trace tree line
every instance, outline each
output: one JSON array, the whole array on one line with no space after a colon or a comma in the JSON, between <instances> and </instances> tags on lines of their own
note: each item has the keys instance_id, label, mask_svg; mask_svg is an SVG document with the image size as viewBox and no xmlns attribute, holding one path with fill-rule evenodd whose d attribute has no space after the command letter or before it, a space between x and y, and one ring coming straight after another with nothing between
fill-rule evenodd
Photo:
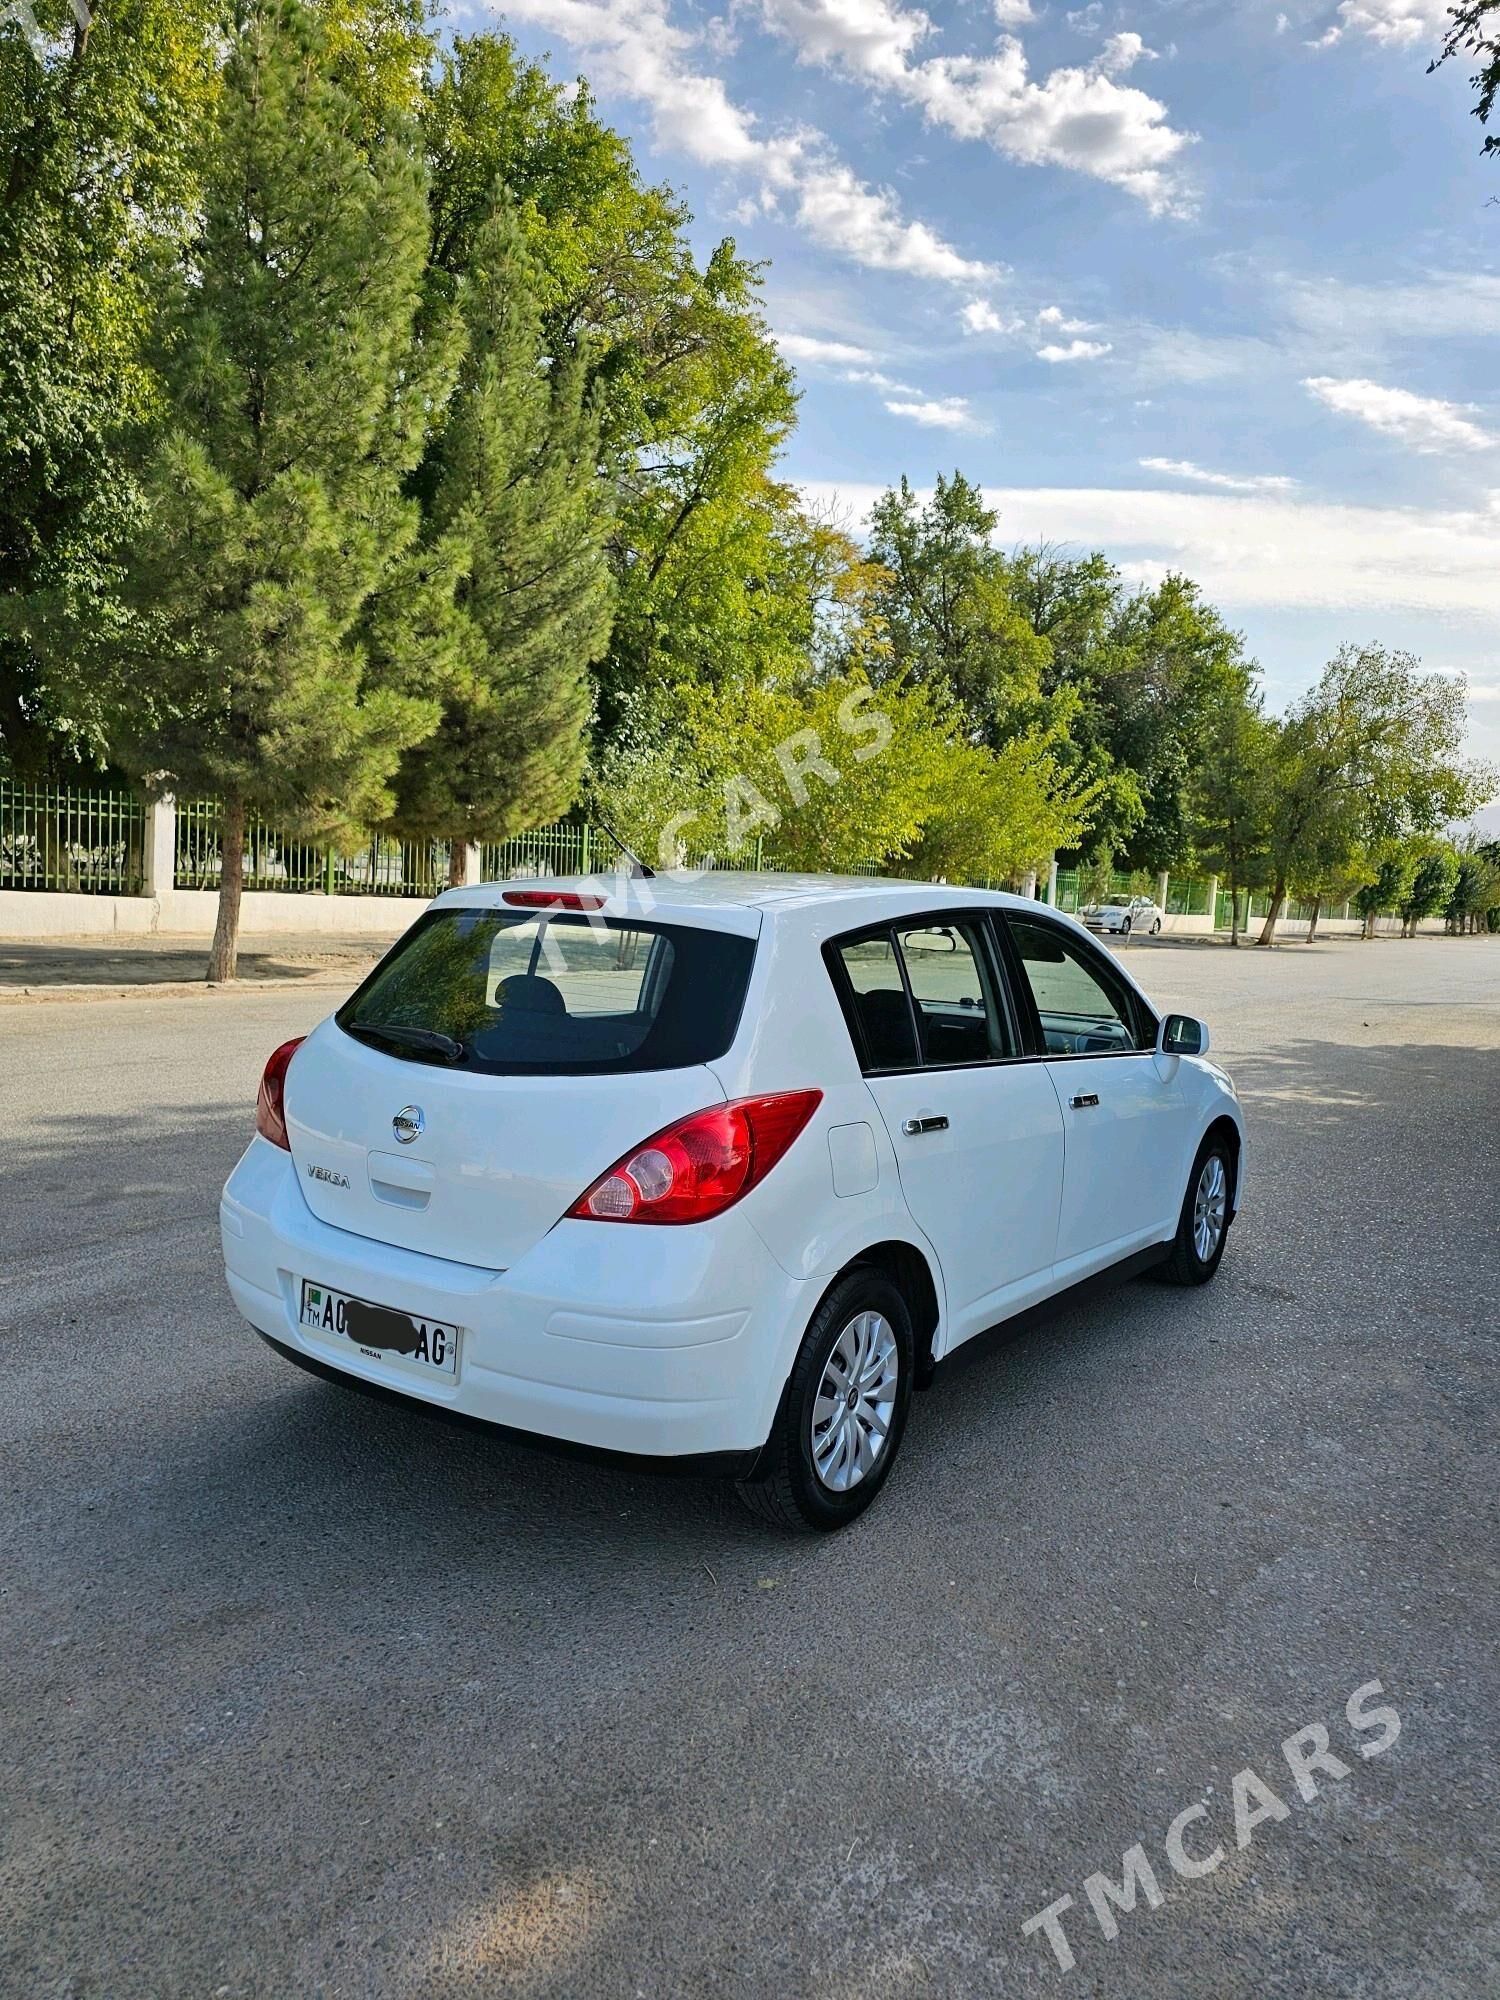
<instances>
[{"instance_id":1,"label":"tree line","mask_svg":"<svg viewBox=\"0 0 1500 2000\"><path fill-rule=\"evenodd\" d=\"M903 479L880 499L863 534L810 508L777 469L796 420L796 385L765 323L758 270L727 240L699 259L678 197L646 181L583 87L562 86L495 32L445 36L413 0L107 0L85 25L62 0L43 0L40 46L13 23L0 34L0 750L17 774L109 766L153 788L223 801L220 906L209 977L233 976L246 821L252 814L333 842L380 832L450 843L502 838L580 806L666 860L682 845L733 855L766 826L785 864L1014 880L1055 853L1152 870L1196 865L1272 895L1267 938L1288 896L1493 911L1500 855L1451 851L1440 831L1494 789L1494 775L1463 760L1463 687L1377 645L1345 649L1285 718L1267 716L1244 644L1185 576L1132 586L1103 554L1000 547L995 513L960 471L922 498Z\"/></svg>"}]
</instances>

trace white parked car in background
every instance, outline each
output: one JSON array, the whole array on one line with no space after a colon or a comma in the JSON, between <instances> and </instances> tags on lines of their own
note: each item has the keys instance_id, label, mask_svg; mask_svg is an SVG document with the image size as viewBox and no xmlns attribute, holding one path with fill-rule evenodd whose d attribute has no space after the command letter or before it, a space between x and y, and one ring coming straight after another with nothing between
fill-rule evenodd
<instances>
[{"instance_id":1,"label":"white parked car in background","mask_svg":"<svg viewBox=\"0 0 1500 2000\"><path fill-rule=\"evenodd\" d=\"M1245 1185L1242 1113L1200 1021L1156 1011L1129 975L1071 919L1021 898L927 884L719 873L693 882L494 884L446 891L333 1017L268 1060L252 1140L224 1189L220 1221L229 1287L242 1314L285 1356L325 1376L571 1446L727 1471L756 1509L790 1526L837 1528L863 1510L892 1470L914 1390L965 1340L1103 1270L1155 1264L1182 1285L1213 1278Z\"/></svg>"},{"instance_id":2,"label":"white parked car in background","mask_svg":"<svg viewBox=\"0 0 1500 2000\"><path fill-rule=\"evenodd\" d=\"M1124 936L1143 933L1155 936L1162 931L1164 913L1150 897L1117 895L1089 905L1080 912L1081 921L1093 932Z\"/></svg>"}]
</instances>

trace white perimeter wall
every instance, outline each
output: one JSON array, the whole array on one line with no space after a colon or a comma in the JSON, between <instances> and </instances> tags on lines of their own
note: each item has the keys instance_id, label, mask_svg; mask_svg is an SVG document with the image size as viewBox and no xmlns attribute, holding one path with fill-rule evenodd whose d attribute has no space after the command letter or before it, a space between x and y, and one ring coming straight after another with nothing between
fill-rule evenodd
<instances>
[{"instance_id":1,"label":"white perimeter wall","mask_svg":"<svg viewBox=\"0 0 1500 2000\"><path fill-rule=\"evenodd\" d=\"M215 926L218 899L215 890L173 890L157 896L118 896L60 892L0 890L0 937L32 938L165 933L210 936ZM246 890L242 897L241 934L284 932L399 935L428 905L428 899Z\"/></svg>"}]
</instances>

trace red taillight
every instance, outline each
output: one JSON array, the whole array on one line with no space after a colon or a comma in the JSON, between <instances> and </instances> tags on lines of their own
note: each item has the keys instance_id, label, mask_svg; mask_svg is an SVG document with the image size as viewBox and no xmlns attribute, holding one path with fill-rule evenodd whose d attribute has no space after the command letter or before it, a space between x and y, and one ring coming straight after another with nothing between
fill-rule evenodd
<instances>
[{"instance_id":1,"label":"red taillight","mask_svg":"<svg viewBox=\"0 0 1500 2000\"><path fill-rule=\"evenodd\" d=\"M821 1100L821 1090L809 1089L747 1098L711 1107L675 1122L637 1146L589 1188L568 1212L569 1217L611 1222L684 1223L712 1217L732 1205L768 1174L806 1125Z\"/></svg>"},{"instance_id":2,"label":"red taillight","mask_svg":"<svg viewBox=\"0 0 1500 2000\"><path fill-rule=\"evenodd\" d=\"M258 1093L256 1109L256 1129L259 1134L284 1149L290 1150L284 1115L284 1089L286 1072L293 1054L306 1037L296 1037L282 1044L272 1053L265 1066Z\"/></svg>"},{"instance_id":3,"label":"red taillight","mask_svg":"<svg viewBox=\"0 0 1500 2000\"><path fill-rule=\"evenodd\" d=\"M605 896L562 890L508 890L503 893L503 902L519 907L595 911L604 907Z\"/></svg>"}]
</instances>

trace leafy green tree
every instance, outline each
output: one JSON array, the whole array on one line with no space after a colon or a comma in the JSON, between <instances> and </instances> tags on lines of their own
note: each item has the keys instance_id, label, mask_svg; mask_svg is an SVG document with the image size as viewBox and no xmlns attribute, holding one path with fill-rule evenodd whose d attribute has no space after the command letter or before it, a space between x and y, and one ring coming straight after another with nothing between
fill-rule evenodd
<instances>
[{"instance_id":1,"label":"leafy green tree","mask_svg":"<svg viewBox=\"0 0 1500 2000\"><path fill-rule=\"evenodd\" d=\"M1403 922L1404 936L1415 937L1420 922L1445 906L1457 883L1459 875L1459 857L1447 841L1427 840L1415 844L1410 880L1398 906Z\"/></svg>"},{"instance_id":2,"label":"leafy green tree","mask_svg":"<svg viewBox=\"0 0 1500 2000\"><path fill-rule=\"evenodd\" d=\"M418 636L417 690L372 659L371 607L378 603L382 660L399 661L395 605L421 581L412 564L420 511L402 490L450 389L457 348L450 328L421 327L428 215L420 161L396 135L362 146L356 102L331 79L318 19L294 0L255 0L234 15L204 183L201 227L184 256L167 309L162 365L167 419L143 467L149 507L130 561L129 590L146 632L117 651L111 666L143 696L118 730L122 756L154 785L213 793L223 801L219 910L208 977L234 976L246 817L253 809L321 835L380 819L400 753L437 724L434 689L448 669L442 619ZM431 625L434 606L418 591L418 607Z\"/></svg>"},{"instance_id":3,"label":"leafy green tree","mask_svg":"<svg viewBox=\"0 0 1500 2000\"><path fill-rule=\"evenodd\" d=\"M617 504L609 551L617 588L617 612L608 649L597 669L599 731L606 740L619 725L631 696L644 687L699 680L719 684L786 673L805 661L813 608L802 584L808 526L794 492L774 478L774 461L795 420L795 387L764 325L757 270L724 241L700 265L688 236L688 214L672 193L642 183L623 139L599 122L586 86L567 92L500 35L459 36L438 66L424 118L433 192L433 267L439 281L457 285L472 265L477 234L500 188L514 205L533 261L545 351L559 360L582 351L599 418L601 462L615 486Z\"/></svg>"},{"instance_id":4,"label":"leafy green tree","mask_svg":"<svg viewBox=\"0 0 1500 2000\"><path fill-rule=\"evenodd\" d=\"M1141 791L1142 819L1122 849L1125 865L1153 873L1188 863L1193 849L1192 797L1211 717L1252 683L1255 670L1244 658L1241 639L1203 599L1198 586L1182 575L1168 574L1156 587L1125 596L1118 609L1093 699L1105 723L1105 737L1114 765L1132 773Z\"/></svg>"},{"instance_id":5,"label":"leafy green tree","mask_svg":"<svg viewBox=\"0 0 1500 2000\"><path fill-rule=\"evenodd\" d=\"M880 864L896 872L978 879L1016 876L1081 831L1090 801L1072 790L1040 731L1016 736L997 753L971 741L963 715L939 686L872 685L858 670L797 685L718 689L690 683L637 702L626 728L602 754L594 775L590 804L637 851L673 863L679 852L745 861L758 839L780 865L820 869L858 869Z\"/></svg>"},{"instance_id":6,"label":"leafy green tree","mask_svg":"<svg viewBox=\"0 0 1500 2000\"><path fill-rule=\"evenodd\" d=\"M1337 907L1351 902L1365 883L1367 876L1366 858L1362 853L1317 857L1292 874L1289 890L1295 898L1310 905L1308 932L1305 942L1316 943L1320 917L1325 907Z\"/></svg>"},{"instance_id":7,"label":"leafy green tree","mask_svg":"<svg viewBox=\"0 0 1500 2000\"><path fill-rule=\"evenodd\" d=\"M424 558L455 587L454 674L444 693L442 718L435 732L406 753L397 782L393 830L449 842L451 880L461 880L464 842L499 838L558 815L578 794L592 703L587 669L603 652L611 630L612 586L604 550L611 517L610 493L598 471L598 422L579 357L546 367L530 261L511 211L501 208L479 234L463 294L469 351L446 422L423 467L423 485L430 483Z\"/></svg>"},{"instance_id":8,"label":"leafy green tree","mask_svg":"<svg viewBox=\"0 0 1500 2000\"><path fill-rule=\"evenodd\" d=\"M102 763L107 751L107 717L94 676L78 671L63 635L77 623L102 631L119 622L116 553L140 521L141 499L124 446L125 428L150 416L156 404L143 350L150 331L154 275L193 206L201 122L217 85L210 40L215 10L201 0L109 0L85 26L61 0L38 0L33 12L44 39L34 48L16 14L0 30L0 750L15 769L39 773L50 761Z\"/></svg>"},{"instance_id":9,"label":"leafy green tree","mask_svg":"<svg viewBox=\"0 0 1500 2000\"><path fill-rule=\"evenodd\" d=\"M756 280L725 243L714 253L702 275L683 273L702 332L700 349L671 367L672 411L653 418L652 429L618 471L621 499L612 555L619 584L619 615L601 679L601 718L607 731L625 689L690 680L722 685L785 674L806 658L811 606L795 584L805 521L793 491L772 477L773 461L792 428L796 403L791 378L767 335L758 302Z\"/></svg>"},{"instance_id":10,"label":"leafy green tree","mask_svg":"<svg viewBox=\"0 0 1500 2000\"><path fill-rule=\"evenodd\" d=\"M1087 903L1109 893L1116 857L1125 853L1145 816L1146 808L1137 774L1116 760L1110 742L1112 730L1108 706L1098 696L1111 630L1122 595L1119 573L1101 552L1074 558L1046 545L1020 550L1010 565L1011 587L1031 626L1048 645L1051 657L1043 673L1043 692L1054 698L1065 689L1076 702L1068 724L1067 759L1076 779L1096 788L1087 847L1077 855L1080 897Z\"/></svg>"},{"instance_id":11,"label":"leafy green tree","mask_svg":"<svg viewBox=\"0 0 1500 2000\"><path fill-rule=\"evenodd\" d=\"M1046 693L1070 692L1078 704L1068 727L1078 763L1091 778L1105 780L1091 838L1098 859L1153 873L1189 862L1194 844L1193 797L1212 721L1255 675L1239 640L1188 579L1170 574L1151 590L1128 591L1114 566L1099 553L1075 558L1044 547L1022 551L1010 566L1011 586L1030 623L1051 649L1042 684Z\"/></svg>"},{"instance_id":12,"label":"leafy green tree","mask_svg":"<svg viewBox=\"0 0 1500 2000\"><path fill-rule=\"evenodd\" d=\"M924 813L921 834L901 872L925 879L1018 886L1030 871L1044 872L1053 853L1076 847L1086 834L1104 788L1100 782L1081 779L1066 756L1063 727L1038 725L1017 732L996 749L956 739L941 764Z\"/></svg>"},{"instance_id":13,"label":"leafy green tree","mask_svg":"<svg viewBox=\"0 0 1500 2000\"><path fill-rule=\"evenodd\" d=\"M32 11L43 37L34 46L17 15L0 28L0 749L13 767L34 773L108 759L112 724L107 687L74 641L79 630L124 641L120 553L139 533L144 505L133 438L165 416L149 355L163 274L199 209L204 151L226 55L218 0L102 0L81 20L64 0L39 0ZM430 44L416 0L318 0L331 62L376 119L378 103L412 109Z\"/></svg>"},{"instance_id":14,"label":"leafy green tree","mask_svg":"<svg viewBox=\"0 0 1500 2000\"><path fill-rule=\"evenodd\" d=\"M1194 845L1199 863L1222 879L1230 896L1232 945L1239 945L1240 891L1260 887L1266 879L1270 833L1271 793L1269 777L1276 729L1266 718L1248 672L1221 688L1220 697L1205 719L1191 804Z\"/></svg>"},{"instance_id":15,"label":"leafy green tree","mask_svg":"<svg viewBox=\"0 0 1500 2000\"><path fill-rule=\"evenodd\" d=\"M1374 937L1376 919L1382 912L1397 911L1409 891L1416 858L1409 844L1402 842L1386 842L1367 864L1367 878L1352 898L1363 920L1362 936L1367 939Z\"/></svg>"},{"instance_id":16,"label":"leafy green tree","mask_svg":"<svg viewBox=\"0 0 1500 2000\"><path fill-rule=\"evenodd\" d=\"M1493 788L1493 774L1462 762L1466 695L1462 682L1442 675L1423 675L1413 656L1372 645L1340 648L1315 687L1292 708L1278 733L1272 765L1271 902L1259 942L1271 944L1292 878L1310 865L1325 868L1364 845L1395 841L1436 828L1469 811Z\"/></svg>"},{"instance_id":17,"label":"leafy green tree","mask_svg":"<svg viewBox=\"0 0 1500 2000\"><path fill-rule=\"evenodd\" d=\"M1500 842L1484 843L1469 834L1458 849L1458 873L1444 909L1449 928L1456 934L1463 935L1486 927L1486 920L1491 911L1500 914Z\"/></svg>"},{"instance_id":18,"label":"leafy green tree","mask_svg":"<svg viewBox=\"0 0 1500 2000\"><path fill-rule=\"evenodd\" d=\"M890 642L881 676L904 684L939 686L953 698L979 738L993 750L1037 717L1050 649L1029 622L1011 587L1007 564L990 540L998 518L976 486L956 470L951 479L939 474L930 500L921 503L906 478L878 499L870 515L869 554L879 573L874 606Z\"/></svg>"},{"instance_id":19,"label":"leafy green tree","mask_svg":"<svg viewBox=\"0 0 1500 2000\"><path fill-rule=\"evenodd\" d=\"M1500 0L1459 0L1449 8L1449 24L1440 54L1429 66L1429 73L1451 58L1460 57L1474 61L1477 66L1470 80L1478 96L1472 114L1488 127L1500 87ZM1500 134L1488 133L1480 150L1487 155L1500 154Z\"/></svg>"}]
</instances>

